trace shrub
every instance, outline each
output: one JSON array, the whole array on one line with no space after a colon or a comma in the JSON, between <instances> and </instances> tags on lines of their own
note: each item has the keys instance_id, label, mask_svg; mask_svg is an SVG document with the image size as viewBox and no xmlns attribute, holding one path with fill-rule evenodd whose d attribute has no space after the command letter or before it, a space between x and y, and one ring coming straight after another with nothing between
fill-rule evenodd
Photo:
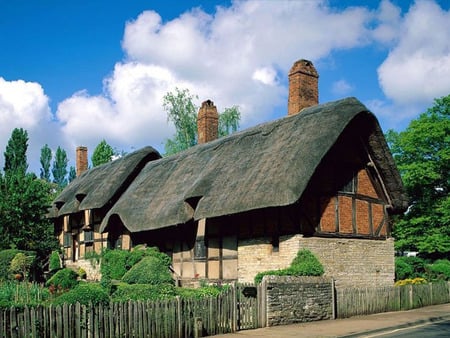
<instances>
[{"instance_id":1,"label":"shrub","mask_svg":"<svg viewBox=\"0 0 450 338\"><path fill-rule=\"evenodd\" d=\"M60 269L61 267L61 263L59 253L56 251L52 251L52 252L49 259L49 268L50 272L52 272Z\"/></svg>"},{"instance_id":2,"label":"shrub","mask_svg":"<svg viewBox=\"0 0 450 338\"><path fill-rule=\"evenodd\" d=\"M77 279L79 275L73 270L68 268L64 268L55 273L47 282L46 285L51 288L51 291L60 290L68 290L74 288L78 283Z\"/></svg>"},{"instance_id":3,"label":"shrub","mask_svg":"<svg viewBox=\"0 0 450 338\"><path fill-rule=\"evenodd\" d=\"M432 264L428 266L429 278L432 280L449 280L450 278L450 261L446 259L442 259L436 261Z\"/></svg>"},{"instance_id":4,"label":"shrub","mask_svg":"<svg viewBox=\"0 0 450 338\"><path fill-rule=\"evenodd\" d=\"M61 295L52 302L57 305L65 303L74 304L78 302L83 305L87 305L91 304L95 305L102 304L109 304L109 298L108 294L99 284L95 283L88 283L84 282L79 284L71 290Z\"/></svg>"},{"instance_id":5,"label":"shrub","mask_svg":"<svg viewBox=\"0 0 450 338\"><path fill-rule=\"evenodd\" d=\"M9 250L4 250L0 251L0 281L3 281L8 280L13 278L12 273L11 275L10 268L11 262L16 255L18 253L22 252L21 250L13 249L7 249Z\"/></svg>"},{"instance_id":6,"label":"shrub","mask_svg":"<svg viewBox=\"0 0 450 338\"><path fill-rule=\"evenodd\" d=\"M179 287L175 289L178 296L179 296L184 299L199 299L209 297L215 297L222 293L223 291L228 289L230 287L226 285L224 286L208 285L210 286L206 286L198 288L183 288Z\"/></svg>"},{"instance_id":7,"label":"shrub","mask_svg":"<svg viewBox=\"0 0 450 338\"><path fill-rule=\"evenodd\" d=\"M166 259L162 259L158 256L147 256L143 258L136 264L123 276L122 281L129 284L152 284L154 285L167 283L171 284L173 281Z\"/></svg>"},{"instance_id":8,"label":"shrub","mask_svg":"<svg viewBox=\"0 0 450 338\"><path fill-rule=\"evenodd\" d=\"M303 249L298 251L297 255L291 263L290 267L283 269L260 272L255 277L255 283L260 283L264 276L268 275L283 276L321 276L324 272L324 268L320 262L312 252L307 249Z\"/></svg>"},{"instance_id":9,"label":"shrub","mask_svg":"<svg viewBox=\"0 0 450 338\"><path fill-rule=\"evenodd\" d=\"M110 279L116 280L120 280L127 271L127 260L129 256L130 252L125 250L105 250L102 256L101 269L101 273L108 275Z\"/></svg>"},{"instance_id":10,"label":"shrub","mask_svg":"<svg viewBox=\"0 0 450 338\"><path fill-rule=\"evenodd\" d=\"M426 260L419 257L412 257L402 256L395 258L395 272L396 280L411 279L418 277L426 277Z\"/></svg>"},{"instance_id":11,"label":"shrub","mask_svg":"<svg viewBox=\"0 0 450 338\"><path fill-rule=\"evenodd\" d=\"M156 285L146 284L118 284L116 291L112 295L113 301L143 300L156 300L169 299L174 297L178 294L176 294L174 285L170 284L160 284Z\"/></svg>"},{"instance_id":12,"label":"shrub","mask_svg":"<svg viewBox=\"0 0 450 338\"><path fill-rule=\"evenodd\" d=\"M394 285L396 286L415 285L423 284L427 284L427 280L423 278L419 277L412 279L410 279L410 278L397 281Z\"/></svg>"},{"instance_id":13,"label":"shrub","mask_svg":"<svg viewBox=\"0 0 450 338\"><path fill-rule=\"evenodd\" d=\"M18 279L17 274L19 274L24 277L23 278L27 279L27 277L30 271L30 269L35 259L35 255L27 255L24 253L20 252L15 255L10 264L10 270L11 272L16 274L16 275L14 279Z\"/></svg>"}]
</instances>

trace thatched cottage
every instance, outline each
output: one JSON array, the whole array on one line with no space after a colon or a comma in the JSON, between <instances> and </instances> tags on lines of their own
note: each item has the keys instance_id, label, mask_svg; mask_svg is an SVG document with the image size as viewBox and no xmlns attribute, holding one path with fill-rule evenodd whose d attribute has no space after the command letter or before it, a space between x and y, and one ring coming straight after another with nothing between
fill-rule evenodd
<instances>
[{"instance_id":1,"label":"thatched cottage","mask_svg":"<svg viewBox=\"0 0 450 338\"><path fill-rule=\"evenodd\" d=\"M140 244L158 247L172 257L174 273L182 283L205 279L213 281L252 281L257 272L287 267L300 249L307 248L314 252L325 267L326 275L334 277L338 285L392 285L394 278L394 251L389 215L406 210L407 203L400 177L376 117L357 99L350 98L318 105L318 75L311 62L299 59L289 73L290 86L287 117L217 139L217 110L211 101L204 102L199 113L199 145L175 155L162 158L151 148L145 148L113 162L87 171L70 184L54 202L56 231L67 253L67 260L78 261L91 243L95 251L107 246L128 249ZM93 231L89 238L91 242L86 241L86 232Z\"/></svg>"}]
</instances>

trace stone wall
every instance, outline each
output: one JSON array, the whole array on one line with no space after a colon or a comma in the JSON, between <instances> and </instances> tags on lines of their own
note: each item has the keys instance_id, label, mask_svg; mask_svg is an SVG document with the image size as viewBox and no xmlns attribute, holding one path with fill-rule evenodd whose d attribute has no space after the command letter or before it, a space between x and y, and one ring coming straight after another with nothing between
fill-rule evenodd
<instances>
[{"instance_id":1,"label":"stone wall","mask_svg":"<svg viewBox=\"0 0 450 338\"><path fill-rule=\"evenodd\" d=\"M266 306L267 326L284 325L296 323L330 319L334 319L334 290L332 279L319 277L265 276L263 280L263 287L266 293Z\"/></svg>"},{"instance_id":2,"label":"stone wall","mask_svg":"<svg viewBox=\"0 0 450 338\"><path fill-rule=\"evenodd\" d=\"M382 240L306 237L300 235L280 236L278 251L274 251L269 239L262 238L249 240L240 240L238 247L238 282L252 282L256 274L262 271L279 269L288 267L299 250L305 248L313 252L325 268L325 277L334 278L337 287L343 287L350 286L354 287L387 286L393 285L395 276L394 257L394 239Z\"/></svg>"}]
</instances>

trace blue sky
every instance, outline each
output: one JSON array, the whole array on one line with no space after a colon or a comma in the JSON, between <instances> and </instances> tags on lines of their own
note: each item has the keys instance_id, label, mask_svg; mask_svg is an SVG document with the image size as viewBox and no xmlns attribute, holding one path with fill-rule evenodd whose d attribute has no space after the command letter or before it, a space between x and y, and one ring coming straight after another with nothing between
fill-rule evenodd
<instances>
[{"instance_id":1,"label":"blue sky","mask_svg":"<svg viewBox=\"0 0 450 338\"><path fill-rule=\"evenodd\" d=\"M313 61L319 73L319 100L325 102L349 96L356 96L377 116L383 129L403 130L410 122L433 103L433 98L450 94L450 2L429 0L411 1L266 0L246 1L156 1L148 0L116 1L0 0L0 149L2 153L14 127L27 129L30 138L28 157L31 171L39 172L40 148L46 143L54 150L59 146L65 149L73 166L75 146L87 145L91 153L103 138L116 149L128 152L149 144L162 151L165 140L173 134L173 126L168 124L162 106L162 96L176 87L186 88L198 96L197 105L207 99L213 100L220 111L237 104L242 112L241 129L286 115L287 97L287 73L295 60L305 58Z\"/></svg>"}]
</instances>

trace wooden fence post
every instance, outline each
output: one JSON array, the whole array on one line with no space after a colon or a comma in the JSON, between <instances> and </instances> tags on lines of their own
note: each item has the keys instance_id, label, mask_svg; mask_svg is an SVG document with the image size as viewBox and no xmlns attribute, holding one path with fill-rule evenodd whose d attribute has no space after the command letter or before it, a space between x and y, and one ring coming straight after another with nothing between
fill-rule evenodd
<instances>
[{"instance_id":1,"label":"wooden fence post","mask_svg":"<svg viewBox=\"0 0 450 338\"><path fill-rule=\"evenodd\" d=\"M409 309L412 309L413 307L413 285L409 285Z\"/></svg>"},{"instance_id":2,"label":"wooden fence post","mask_svg":"<svg viewBox=\"0 0 450 338\"><path fill-rule=\"evenodd\" d=\"M336 319L336 318L337 300L335 286L335 282L333 278L331 280L332 298L332 319Z\"/></svg>"}]
</instances>

